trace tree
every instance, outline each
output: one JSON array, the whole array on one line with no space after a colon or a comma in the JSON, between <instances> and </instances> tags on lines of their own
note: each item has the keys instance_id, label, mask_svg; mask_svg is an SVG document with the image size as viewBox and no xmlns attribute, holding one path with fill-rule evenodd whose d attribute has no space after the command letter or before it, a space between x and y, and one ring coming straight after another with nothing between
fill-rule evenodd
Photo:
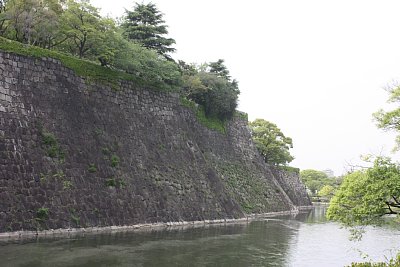
<instances>
[{"instance_id":1,"label":"tree","mask_svg":"<svg viewBox=\"0 0 400 267\"><path fill-rule=\"evenodd\" d=\"M7 18L6 14L7 8L7 4L8 0L0 0L0 35L3 37L6 31L8 26L7 23L8 18Z\"/></svg>"},{"instance_id":2,"label":"tree","mask_svg":"<svg viewBox=\"0 0 400 267\"><path fill-rule=\"evenodd\" d=\"M385 111L382 109L375 113L373 115L377 123L377 127L380 128L387 130L393 130L399 132L400 132L400 108L396 108L396 109L389 111ZM389 103L400 103L400 86L394 86L396 87L391 87L387 89L387 90L390 95L389 99L388 100ZM400 135L398 135L396 139L397 146L396 146L395 150L398 150L400 147Z\"/></svg>"},{"instance_id":3,"label":"tree","mask_svg":"<svg viewBox=\"0 0 400 267\"><path fill-rule=\"evenodd\" d=\"M126 10L126 15L122 24L124 31L123 35L127 39L138 43L147 48L155 50L161 55L170 58L167 54L176 50L170 46L175 44L175 39L163 37L168 34L167 27L164 20L162 19L163 15L157 8L155 4L151 3L147 4L138 4L137 2L133 11Z\"/></svg>"},{"instance_id":4,"label":"tree","mask_svg":"<svg viewBox=\"0 0 400 267\"><path fill-rule=\"evenodd\" d=\"M218 76L227 79L225 80L230 80L231 78L229 74L229 70L227 68L224 64L224 60L223 59L219 59L215 62L210 62L208 65L210 74L211 73L213 73Z\"/></svg>"},{"instance_id":5,"label":"tree","mask_svg":"<svg viewBox=\"0 0 400 267\"><path fill-rule=\"evenodd\" d=\"M205 110L206 116L211 117L216 117L222 120L230 119L232 117L237 106L237 100L240 93L237 83L233 83L228 80L224 78L219 77L211 73L202 72L198 74L201 81L201 83L208 89L203 92L199 91L190 97L203 106Z\"/></svg>"},{"instance_id":6,"label":"tree","mask_svg":"<svg viewBox=\"0 0 400 267\"><path fill-rule=\"evenodd\" d=\"M3 20L2 25L4 29L4 23L7 23L7 35L11 38L23 43L39 46L46 48L50 48L60 41L56 41L60 34L59 25L59 17L62 12L62 7L58 0L9 0L2 8L3 12L1 16Z\"/></svg>"},{"instance_id":7,"label":"tree","mask_svg":"<svg viewBox=\"0 0 400 267\"><path fill-rule=\"evenodd\" d=\"M211 62L198 67L193 65L189 65L182 61L179 62L179 66L182 74L183 86L183 94L189 99L200 105L204 108L205 115L210 118L217 118L223 121L232 117L237 106L237 102L240 91L236 80L231 81L227 67L223 64L224 60L219 60L216 62Z\"/></svg>"},{"instance_id":8,"label":"tree","mask_svg":"<svg viewBox=\"0 0 400 267\"><path fill-rule=\"evenodd\" d=\"M159 89L177 89L181 84L181 74L178 67L174 62L166 60L165 58L159 56L155 51L147 49L137 44L133 43L121 38L119 41L119 49L116 50L112 65L117 68L124 70L136 77L138 82L142 82L144 85Z\"/></svg>"},{"instance_id":9,"label":"tree","mask_svg":"<svg viewBox=\"0 0 400 267\"><path fill-rule=\"evenodd\" d=\"M63 30L68 39L63 45L63 49L67 50L71 54L76 55L80 58L98 59L99 51L100 48L103 52L107 49L103 46L107 46L110 42L110 38L115 30L114 20L101 17L98 9L91 5L88 0L83 0L79 1L69 0L67 3L67 9L63 12L62 20Z\"/></svg>"},{"instance_id":10,"label":"tree","mask_svg":"<svg viewBox=\"0 0 400 267\"><path fill-rule=\"evenodd\" d=\"M307 187L311 192L313 194L317 194L323 187L327 185L331 186L334 184L334 180L329 178L328 178L327 174L321 171L310 169L305 169L307 170L302 170L300 173L300 177L302 181Z\"/></svg>"},{"instance_id":11,"label":"tree","mask_svg":"<svg viewBox=\"0 0 400 267\"><path fill-rule=\"evenodd\" d=\"M319 190L318 194L320 197L324 197L328 199L330 199L334 196L335 190L335 188L331 185L325 185Z\"/></svg>"},{"instance_id":12,"label":"tree","mask_svg":"<svg viewBox=\"0 0 400 267\"><path fill-rule=\"evenodd\" d=\"M342 184L331 201L327 214L328 219L336 220L350 226L370 224L378 224L383 222L384 215L396 215L400 214L400 166L387 158L379 157L375 159L373 167L367 169L354 172L346 175Z\"/></svg>"},{"instance_id":13,"label":"tree","mask_svg":"<svg viewBox=\"0 0 400 267\"><path fill-rule=\"evenodd\" d=\"M291 162L295 158L289 153L289 149L293 147L292 140L291 138L285 136L277 126L276 124L267 121L263 119L257 119L254 121L249 123L253 139L257 148L264 159L266 163L277 166L282 165L286 165Z\"/></svg>"}]
</instances>

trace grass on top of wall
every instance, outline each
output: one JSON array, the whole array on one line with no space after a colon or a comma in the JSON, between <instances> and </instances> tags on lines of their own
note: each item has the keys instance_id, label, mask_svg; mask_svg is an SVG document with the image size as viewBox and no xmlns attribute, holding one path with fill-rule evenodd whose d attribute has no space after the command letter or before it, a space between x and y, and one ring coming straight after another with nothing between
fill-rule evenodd
<instances>
[{"instance_id":1,"label":"grass on top of wall","mask_svg":"<svg viewBox=\"0 0 400 267\"><path fill-rule=\"evenodd\" d=\"M56 51L25 44L1 37L0 38L0 51L12 53L19 55L28 56L40 59L47 58L52 58L60 61L62 65L74 71L75 74L83 78L88 82L96 82L110 86L114 89L118 89L121 81L133 81L137 88L147 88L156 91L177 91L180 87L180 83L176 68L171 68L171 64L166 64L161 61L158 65L153 62L158 60L151 51L142 50L143 54L139 51L137 55L140 59L138 60L143 66L145 72L136 74L130 73L114 68L101 66L96 62L78 58L71 55Z\"/></svg>"},{"instance_id":2,"label":"grass on top of wall","mask_svg":"<svg viewBox=\"0 0 400 267\"><path fill-rule=\"evenodd\" d=\"M113 84L117 83L121 80L136 81L133 76L127 73L101 66L93 62L77 58L60 52L44 49L34 46L24 44L1 37L0 38L0 50L13 53L20 55L38 58L51 58L59 60L64 66L73 70L75 74L84 78L88 78L93 81L104 82Z\"/></svg>"}]
</instances>

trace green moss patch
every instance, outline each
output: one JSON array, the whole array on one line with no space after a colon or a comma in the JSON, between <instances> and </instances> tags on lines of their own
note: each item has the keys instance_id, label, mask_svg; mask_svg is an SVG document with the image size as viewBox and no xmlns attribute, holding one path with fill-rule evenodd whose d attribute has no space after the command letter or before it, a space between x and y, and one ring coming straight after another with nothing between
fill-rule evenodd
<instances>
[{"instance_id":1,"label":"green moss patch","mask_svg":"<svg viewBox=\"0 0 400 267\"><path fill-rule=\"evenodd\" d=\"M196 105L196 103L184 97L181 97L180 100L182 106L192 109L195 113L198 120L202 125L208 128L225 134L226 132L226 121L222 121L221 119L214 117L207 117L205 113L204 109L202 106Z\"/></svg>"}]
</instances>

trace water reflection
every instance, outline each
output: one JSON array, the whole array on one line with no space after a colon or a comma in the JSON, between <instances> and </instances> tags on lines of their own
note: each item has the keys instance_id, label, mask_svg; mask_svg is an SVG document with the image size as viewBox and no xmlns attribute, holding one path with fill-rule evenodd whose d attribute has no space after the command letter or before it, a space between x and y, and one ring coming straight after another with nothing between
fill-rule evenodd
<instances>
[{"instance_id":1,"label":"water reflection","mask_svg":"<svg viewBox=\"0 0 400 267\"><path fill-rule=\"evenodd\" d=\"M41 240L34 242L0 244L0 266L125 266L342 266L349 263L359 257L359 253L351 250L355 244L348 240L348 232L337 225L326 221L324 214L325 207L319 207L315 209L303 212L294 216L284 216L248 223L220 226L211 226L198 228L174 229L143 232L132 232L92 235L67 239ZM356 248L371 250L379 257L381 253L381 248L386 249L391 248L391 243L400 244L400 237L397 232L381 229L377 232L372 228L372 235L366 237L367 243L366 247L362 245ZM376 241L379 237L387 240L377 245Z\"/></svg>"}]
</instances>

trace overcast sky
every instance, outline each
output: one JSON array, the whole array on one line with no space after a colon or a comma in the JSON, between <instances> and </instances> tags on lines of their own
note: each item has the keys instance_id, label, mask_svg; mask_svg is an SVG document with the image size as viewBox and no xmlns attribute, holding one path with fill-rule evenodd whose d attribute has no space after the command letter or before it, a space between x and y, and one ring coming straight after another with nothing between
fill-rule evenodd
<instances>
[{"instance_id":1,"label":"overcast sky","mask_svg":"<svg viewBox=\"0 0 400 267\"><path fill-rule=\"evenodd\" d=\"M277 124L286 135L293 138L294 147L291 153L296 157L291 165L304 169L310 168L320 170L331 169L338 175L346 171L348 163L360 165L360 155L372 153L396 156L389 153L394 145L394 134L377 129L372 119L372 113L381 108L390 108L386 102L388 95L383 88L394 81L400 81L400 0L375 1L369 0L261 0L239 1L217 0L152 0L162 12L169 28L169 37L176 39L174 58L190 62L202 63L224 58L232 76L238 80L241 93L239 100L239 110L249 113L249 119L262 118ZM133 9L134 1L120 0L116 1L92 0L92 4L102 9L102 14L109 14L114 17L123 15L124 8Z\"/></svg>"}]
</instances>

